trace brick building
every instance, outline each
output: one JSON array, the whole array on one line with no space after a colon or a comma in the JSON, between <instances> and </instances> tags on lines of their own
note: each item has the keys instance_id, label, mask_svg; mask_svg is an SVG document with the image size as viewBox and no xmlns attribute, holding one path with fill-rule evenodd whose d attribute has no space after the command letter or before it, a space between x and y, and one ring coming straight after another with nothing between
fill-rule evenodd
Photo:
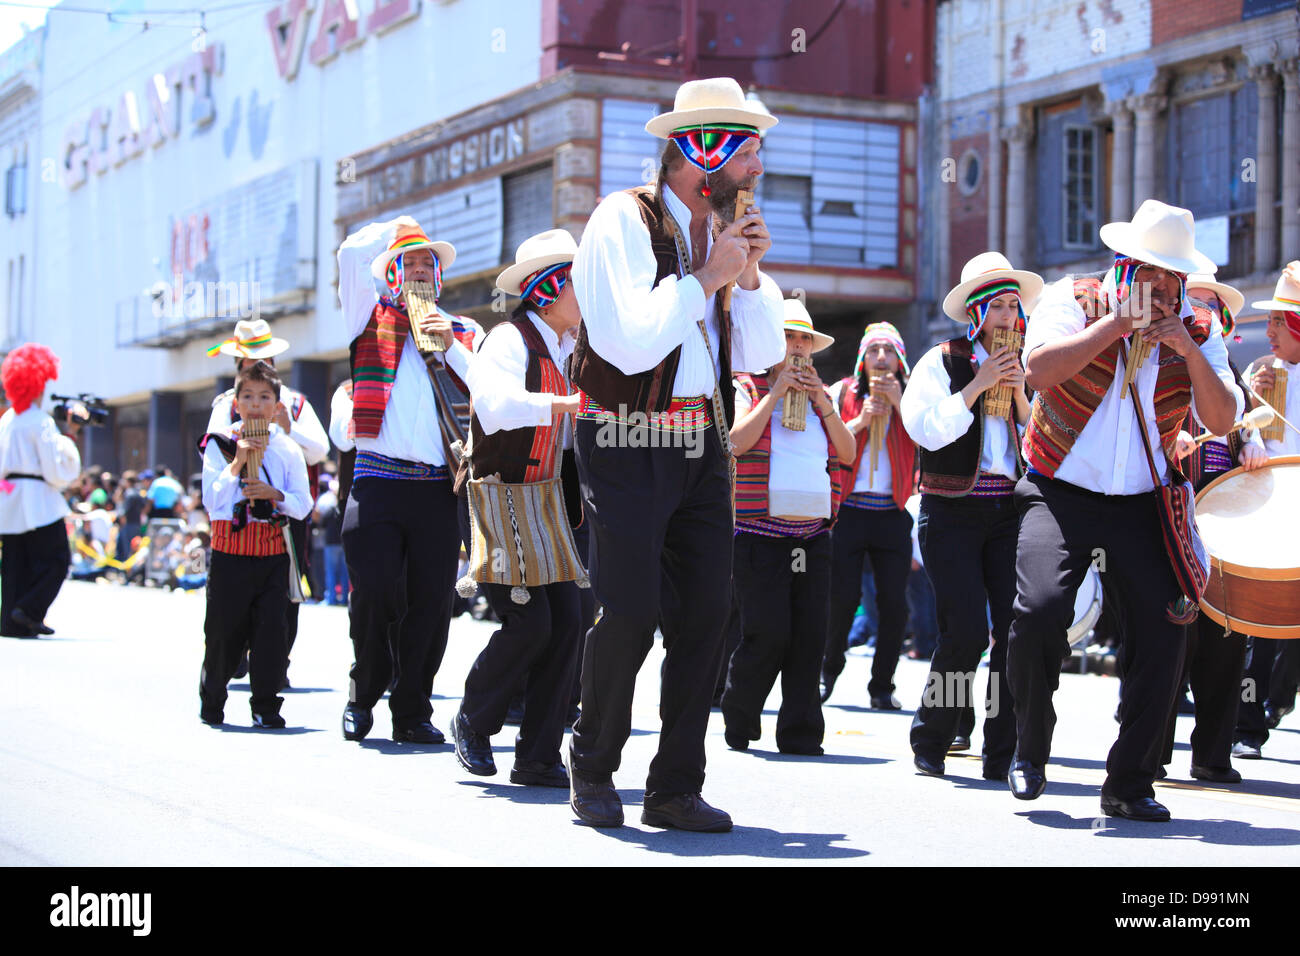
<instances>
[{"instance_id":1,"label":"brick building","mask_svg":"<svg viewBox=\"0 0 1300 956\"><path fill-rule=\"evenodd\" d=\"M1050 280L1070 271L1101 269L1110 259L1096 232L1107 221L1128 219L1143 199L1155 198L1191 209L1197 219L1198 245L1220 265L1218 275L1246 290L1248 299L1266 297L1282 264L1300 256L1300 89L1296 86L1300 36L1293 0L1073 0L1067 3L1020 0L939 0L936 25L936 89L940 186L930 196L933 221L943 224L932 236L938 283L946 289L956 282L964 261L985 249L1002 249L1018 267L1034 269ZM950 336L952 324L938 315L931 321L934 338Z\"/></svg>"}]
</instances>

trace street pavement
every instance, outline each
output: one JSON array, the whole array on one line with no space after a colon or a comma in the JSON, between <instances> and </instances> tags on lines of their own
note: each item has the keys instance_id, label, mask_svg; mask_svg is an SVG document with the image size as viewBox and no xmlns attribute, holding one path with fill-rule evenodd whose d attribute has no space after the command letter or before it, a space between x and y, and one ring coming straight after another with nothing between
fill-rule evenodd
<instances>
[{"instance_id":1,"label":"street pavement","mask_svg":"<svg viewBox=\"0 0 1300 956\"><path fill-rule=\"evenodd\" d=\"M907 709L895 715L869 711L865 689L870 659L854 652L826 710L824 758L778 755L772 739L778 697L775 691L763 722L764 737L747 754L728 750L716 711L709 727L706 799L730 812L737 826L730 834L689 834L646 827L639 820L644 776L657 743L658 643L638 681L632 735L615 781L626 807L627 826L603 831L575 825L564 792L509 785L513 727L494 738L499 774L492 778L473 778L457 764L451 748L394 744L386 704L380 703L370 740L345 743L340 732L351 654L344 608L304 606L283 712L290 729L274 733L250 728L247 680L233 682L225 728L209 728L198 719L197 682L202 653L203 594L69 582L46 619L58 635L42 640L0 639L0 865L641 865L720 864L1063 865L1282 865L1300 862L1300 718L1288 717L1265 745L1263 761L1237 761L1246 783L1232 788L1199 785L1188 778L1190 718L1180 718L1171 779L1156 786L1175 819L1164 825L1100 818L1098 796L1107 751L1115 736L1116 679L1064 673L1056 699L1059 717L1047 793L1033 803L1015 801L1004 783L983 781L978 758L950 756L944 780L919 776L912 766L907 732L926 677L924 664L900 660L897 695ZM448 653L435 685L434 723L448 733L468 669L494 627L464 616L453 623Z\"/></svg>"}]
</instances>

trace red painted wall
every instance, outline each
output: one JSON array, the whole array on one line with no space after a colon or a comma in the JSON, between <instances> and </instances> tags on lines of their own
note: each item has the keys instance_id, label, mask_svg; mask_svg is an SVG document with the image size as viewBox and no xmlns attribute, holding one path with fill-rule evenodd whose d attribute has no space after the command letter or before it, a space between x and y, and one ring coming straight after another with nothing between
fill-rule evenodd
<instances>
[{"instance_id":1,"label":"red painted wall","mask_svg":"<svg viewBox=\"0 0 1300 956\"><path fill-rule=\"evenodd\" d=\"M803 0L795 5L783 0L654 0L636 4L617 0L544 0L542 30L543 78L570 67L604 72L681 78L730 75L742 84L800 92L866 98L914 100L933 76L934 0ZM683 57L684 9L694 8L695 69ZM626 61L601 58L600 53L621 53L624 43L629 44ZM806 52L793 51L800 29Z\"/></svg>"},{"instance_id":2,"label":"red painted wall","mask_svg":"<svg viewBox=\"0 0 1300 956\"><path fill-rule=\"evenodd\" d=\"M1203 32L1224 25L1240 22L1242 18L1242 0L1151 0L1151 45L1155 46L1190 34Z\"/></svg>"}]
</instances>

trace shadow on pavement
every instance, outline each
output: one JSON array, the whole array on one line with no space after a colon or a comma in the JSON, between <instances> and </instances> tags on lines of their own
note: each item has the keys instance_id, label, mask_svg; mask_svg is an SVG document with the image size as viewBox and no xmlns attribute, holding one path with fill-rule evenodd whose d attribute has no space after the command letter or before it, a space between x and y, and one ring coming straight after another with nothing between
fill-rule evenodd
<instances>
[{"instance_id":1,"label":"shadow on pavement","mask_svg":"<svg viewBox=\"0 0 1300 956\"><path fill-rule=\"evenodd\" d=\"M845 765L852 764L863 765L891 763L891 759L847 754L837 754L829 753L818 756L812 755L788 754L775 751L768 751L751 749L743 752L763 760L786 763L840 764Z\"/></svg>"},{"instance_id":2,"label":"shadow on pavement","mask_svg":"<svg viewBox=\"0 0 1300 956\"><path fill-rule=\"evenodd\" d=\"M399 742L382 739L366 739L359 742L360 746L365 749L374 750L384 754L392 755L452 752L453 746L450 738L442 744L425 744L406 742Z\"/></svg>"},{"instance_id":3,"label":"shadow on pavement","mask_svg":"<svg viewBox=\"0 0 1300 956\"><path fill-rule=\"evenodd\" d=\"M465 779L456 781L461 786L474 787L480 790L481 796L486 797L506 799L514 803L530 805L567 805L569 798L569 789L511 784L510 782L490 783L480 779ZM640 793L635 791L620 792L620 797L626 800L633 795Z\"/></svg>"},{"instance_id":4,"label":"shadow on pavement","mask_svg":"<svg viewBox=\"0 0 1300 956\"><path fill-rule=\"evenodd\" d=\"M879 714L885 716L915 716L915 709L885 710L878 709L867 706L847 704L825 703L822 708L832 708L853 713Z\"/></svg>"},{"instance_id":5,"label":"shadow on pavement","mask_svg":"<svg viewBox=\"0 0 1300 956\"><path fill-rule=\"evenodd\" d=\"M1153 823L1101 816L1076 818L1059 811L1031 811L1017 815L1027 818L1031 823L1056 829L1075 830L1094 830L1098 836L1128 839L1193 839L1212 844L1235 846L1300 846L1300 831L1284 828L1259 827L1243 821L1219 819L1174 819L1166 823Z\"/></svg>"},{"instance_id":6,"label":"shadow on pavement","mask_svg":"<svg viewBox=\"0 0 1300 956\"><path fill-rule=\"evenodd\" d=\"M290 686L279 691L280 694L288 695L314 693L333 693L337 689L326 687L312 687ZM231 683L227 685L229 691L234 691L251 692L251 685L246 681L238 683Z\"/></svg>"},{"instance_id":7,"label":"shadow on pavement","mask_svg":"<svg viewBox=\"0 0 1300 956\"><path fill-rule=\"evenodd\" d=\"M283 729L273 730L257 728L251 726L235 725L224 723L212 728L223 733L250 734L272 737L295 736L312 733L323 732L321 728L296 727L290 726Z\"/></svg>"},{"instance_id":8,"label":"shadow on pavement","mask_svg":"<svg viewBox=\"0 0 1300 956\"><path fill-rule=\"evenodd\" d=\"M683 857L716 857L737 856L776 859L807 859L830 860L868 857L870 851L832 844L849 839L846 834L784 832L758 827L737 826L729 833L714 834L685 832L676 830L642 829L626 825L620 828L591 829L599 835L654 852ZM639 820L639 815L628 812L628 821Z\"/></svg>"},{"instance_id":9,"label":"shadow on pavement","mask_svg":"<svg viewBox=\"0 0 1300 956\"><path fill-rule=\"evenodd\" d=\"M1068 757L1058 757L1053 754L1047 768L1050 780L1050 772L1053 765L1083 769L1092 769L1105 770L1106 764L1105 760Z\"/></svg>"}]
</instances>

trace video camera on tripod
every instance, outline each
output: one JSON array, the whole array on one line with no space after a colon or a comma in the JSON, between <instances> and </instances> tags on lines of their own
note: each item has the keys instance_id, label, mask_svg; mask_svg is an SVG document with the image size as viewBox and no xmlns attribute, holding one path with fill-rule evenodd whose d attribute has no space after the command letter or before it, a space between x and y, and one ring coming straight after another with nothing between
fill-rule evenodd
<instances>
[{"instance_id":1,"label":"video camera on tripod","mask_svg":"<svg viewBox=\"0 0 1300 956\"><path fill-rule=\"evenodd\" d=\"M73 419L83 426L95 427L107 424L109 417L109 408L105 400L90 393L82 393L76 396L66 395L50 395L51 399L59 403L52 410L51 415L58 421L67 421L69 411L77 402L86 409L86 418L74 411Z\"/></svg>"}]
</instances>

